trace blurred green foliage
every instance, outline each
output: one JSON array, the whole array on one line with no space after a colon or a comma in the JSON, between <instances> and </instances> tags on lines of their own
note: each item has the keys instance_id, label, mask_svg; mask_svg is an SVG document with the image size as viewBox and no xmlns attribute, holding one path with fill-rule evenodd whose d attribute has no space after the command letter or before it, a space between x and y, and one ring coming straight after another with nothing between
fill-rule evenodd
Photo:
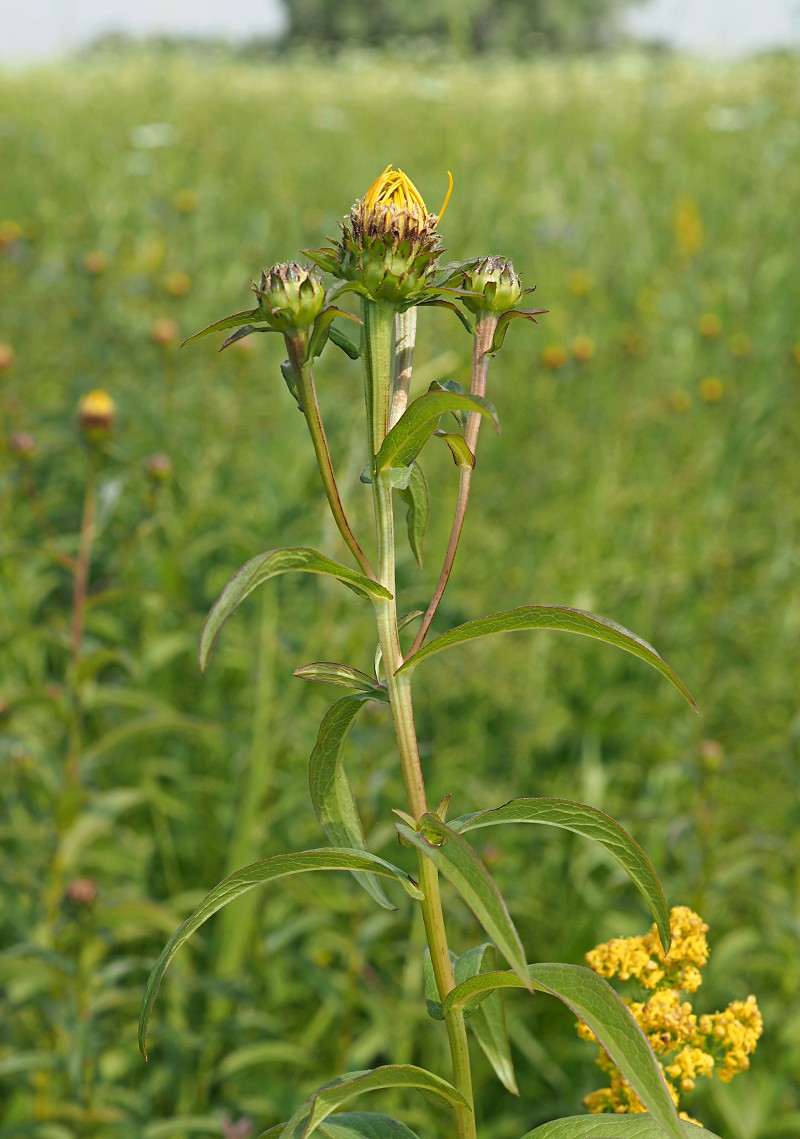
<instances>
[{"instance_id":1,"label":"blurred green foliage","mask_svg":"<svg viewBox=\"0 0 800 1139\"><path fill-rule=\"evenodd\" d=\"M218 357L209 340L177 352L177 342L227 311L249 306L248 281L262 266L318 244L387 162L406 168L435 210L453 170L456 191L442 228L450 257L507 253L548 312L537 329L513 327L489 379L504 434L484 433L466 534L437 627L529 601L590 607L652 640L697 696L699 717L650 668L591 642L536 632L472 645L433 662L415 700L433 802L450 790L456 815L527 793L571 796L610 811L646 847L673 903L691 904L710 923L712 955L698 1009L756 992L767 1026L749 1077L690 1098L690 1111L731 1139L797 1135L800 1055L800 817L797 692L800 381L797 274L800 87L797 61L779 59L722 66L627 58L511 67L198 67L180 61L50 70L0 78L0 232L2 465L0 528L1 756L0 980L5 990L0 1066L0 1136L103 1139L232 1134L237 1119L275 1123L328 1074L391 1060L443 1068L443 1044L421 998L421 931L374 906L344 875L287 882L225 910L176 960L157 1005L148 1067L135 1050L135 1023L145 977L168 934L224 872L255 858L323 842L309 805L304 766L330 695L290 677L293 667L325 657L369 669L371 616L350 593L304 577L270 582L229 625L203 680L194 653L203 614L233 569L271 545L311 545L347 559L325 510L303 422L281 381L276 337L252 337ZM480 845L534 959L576 961L600 939L643 931L649 923L638 895L605 857L573 836L526 831ZM551 1116L573 1113L601 1077L561 1008L519 996L508 1004L522 1099L507 1097L475 1055L485 1139L519 1134ZM100 386L114 395L119 416L100 471L98 519L81 667L70 666L71 577L90 458L73 422L79 395ZM350 765L374 851L401 863L388 811L403 800L384 709L368 709L354 731ZM318 366L318 386L349 511L362 530L367 511L354 423L363 406L359 367L328 351ZM409 609L428 598L449 526L456 479L445 455L430 454L425 469L436 490L425 571L401 564ZM420 323L416 384L469 377L468 340L457 322L436 311ZM404 1099L408 1124L444 1135L447 1119ZM457 951L480 937L469 914L452 898ZM64 763L78 738L79 781L70 786ZM152 455L168 455L172 476L154 479ZM33 437L35 453L20 458L19 433Z\"/></svg>"}]
</instances>

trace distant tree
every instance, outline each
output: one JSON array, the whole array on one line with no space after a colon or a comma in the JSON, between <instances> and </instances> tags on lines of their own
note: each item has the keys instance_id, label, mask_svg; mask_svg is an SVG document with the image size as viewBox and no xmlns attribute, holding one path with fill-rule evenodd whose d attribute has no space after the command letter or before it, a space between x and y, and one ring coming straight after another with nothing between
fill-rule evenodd
<instances>
[{"instance_id":1,"label":"distant tree","mask_svg":"<svg viewBox=\"0 0 800 1139\"><path fill-rule=\"evenodd\" d=\"M345 47L381 47L417 41L447 46L457 55L503 52L522 55L541 50L591 50L612 45L619 36L619 18L624 9L640 0L282 0L288 17L285 44L290 47L305 45L334 54Z\"/></svg>"}]
</instances>

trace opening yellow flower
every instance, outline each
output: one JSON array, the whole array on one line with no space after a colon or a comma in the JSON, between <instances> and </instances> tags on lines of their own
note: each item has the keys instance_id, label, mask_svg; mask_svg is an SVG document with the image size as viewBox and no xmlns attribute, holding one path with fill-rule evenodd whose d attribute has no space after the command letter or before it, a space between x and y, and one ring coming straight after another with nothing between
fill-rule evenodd
<instances>
[{"instance_id":1,"label":"opening yellow flower","mask_svg":"<svg viewBox=\"0 0 800 1139\"><path fill-rule=\"evenodd\" d=\"M430 214L421 195L414 184L402 170L395 169L389 164L369 188L363 199L362 206L365 217L382 215L393 209L411 217L422 227L430 220L435 225L441 219L448 205L453 186L452 174L448 171L449 185L443 205L438 215Z\"/></svg>"}]
</instances>

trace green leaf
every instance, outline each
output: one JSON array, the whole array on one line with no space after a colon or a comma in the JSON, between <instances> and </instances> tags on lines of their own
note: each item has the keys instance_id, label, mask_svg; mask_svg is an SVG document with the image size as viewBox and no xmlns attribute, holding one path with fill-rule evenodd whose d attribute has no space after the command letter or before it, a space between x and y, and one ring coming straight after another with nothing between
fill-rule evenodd
<instances>
[{"instance_id":1,"label":"green leaf","mask_svg":"<svg viewBox=\"0 0 800 1139\"><path fill-rule=\"evenodd\" d=\"M407 487L398 491L401 499L407 506L407 530L410 547L419 566L423 566L424 541L430 515L430 496L426 478L418 463L414 462L411 467L411 474Z\"/></svg>"},{"instance_id":2,"label":"green leaf","mask_svg":"<svg viewBox=\"0 0 800 1139\"><path fill-rule=\"evenodd\" d=\"M432 434L441 416L446 412L463 410L477 413L493 419L498 424L496 411L489 401L477 396L463 395L438 389L427 392L412 402L395 425L386 436L374 461L375 470L388 472L391 468L408 466L412 463Z\"/></svg>"},{"instance_id":3,"label":"green leaf","mask_svg":"<svg viewBox=\"0 0 800 1139\"><path fill-rule=\"evenodd\" d=\"M307 359L312 360L321 354L329 337L342 348L342 342L352 345L348 338L342 334L337 332L336 337L333 336L333 327L332 323L336 317L343 317L360 324L359 318L354 315L334 306L328 306L319 314L314 323L307 349ZM359 353L357 348L355 358L358 358Z\"/></svg>"},{"instance_id":4,"label":"green leaf","mask_svg":"<svg viewBox=\"0 0 800 1139\"><path fill-rule=\"evenodd\" d=\"M433 432L436 437L444 439L451 452L455 464L461 469L473 469L476 461L474 453L470 449L462 435L443 431L437 429Z\"/></svg>"},{"instance_id":5,"label":"green leaf","mask_svg":"<svg viewBox=\"0 0 800 1139\"><path fill-rule=\"evenodd\" d=\"M329 1139L418 1139L417 1135L402 1122L382 1114L366 1113L338 1113L324 1121L317 1129Z\"/></svg>"},{"instance_id":6,"label":"green leaf","mask_svg":"<svg viewBox=\"0 0 800 1139\"><path fill-rule=\"evenodd\" d=\"M257 307L253 309L240 312L221 319L189 337L182 343L181 347L193 341L206 336L212 333L249 324L255 318L259 317L260 309Z\"/></svg>"},{"instance_id":7,"label":"green leaf","mask_svg":"<svg viewBox=\"0 0 800 1139\"><path fill-rule=\"evenodd\" d=\"M403 823L395 823L396 828L401 836L424 853L453 885L519 977L523 986L530 987L525 952L504 900L486 868L470 845L457 833L432 814L425 814L421 821L425 834L413 830ZM424 835L432 835L441 840L440 845L432 842Z\"/></svg>"},{"instance_id":8,"label":"green leaf","mask_svg":"<svg viewBox=\"0 0 800 1139\"><path fill-rule=\"evenodd\" d=\"M372 699L372 692L363 692L340 699L332 705L323 718L309 762L309 781L312 803L322 828L332 845L366 851L366 842L353 791L343 765L344 746L355 719L366 701ZM376 875L356 871L353 876L364 890L383 908L391 910L396 908L387 897Z\"/></svg>"},{"instance_id":9,"label":"green leaf","mask_svg":"<svg viewBox=\"0 0 800 1139\"><path fill-rule=\"evenodd\" d=\"M146 1036L151 1013L163 975L177 952L193 933L215 913L229 903L257 886L279 878L309 871L326 870L354 870L369 871L398 881L410 896L418 900L423 896L416 883L405 872L386 861L365 851L327 848L273 856L245 867L226 877L211 890L168 941L151 973L146 986L139 1020L139 1043L142 1054L146 1056Z\"/></svg>"},{"instance_id":10,"label":"green leaf","mask_svg":"<svg viewBox=\"0 0 800 1139\"><path fill-rule=\"evenodd\" d=\"M577 1016L586 1023L662 1129L661 1139L664 1133L672 1139L683 1139L679 1118L658 1063L642 1030L627 1007L607 982L589 969L577 965L546 963L528 966L529 979L535 989L556 996ZM461 984L449 993L445 1002L445 1013L452 1008L465 1007L485 992L500 989L522 987L518 976L509 972L481 974Z\"/></svg>"},{"instance_id":11,"label":"green leaf","mask_svg":"<svg viewBox=\"0 0 800 1139\"><path fill-rule=\"evenodd\" d=\"M664 1129L648 1114L617 1115L603 1114L572 1117L546 1123L527 1133L522 1139L664 1139ZM696 1124L680 1120L680 1134L683 1139L719 1139L715 1134Z\"/></svg>"},{"instance_id":12,"label":"green leaf","mask_svg":"<svg viewBox=\"0 0 800 1139\"><path fill-rule=\"evenodd\" d=\"M443 1007L439 998L439 993L434 972L430 950L427 946L423 951L423 982L426 1007L429 1016L434 1020L443 1021L444 1017ZM454 953L450 950L450 958L454 968L458 959Z\"/></svg>"},{"instance_id":13,"label":"green leaf","mask_svg":"<svg viewBox=\"0 0 800 1139\"><path fill-rule=\"evenodd\" d=\"M525 319L535 324L538 323L535 317L548 311L541 309L520 309L518 310L508 310L500 316L495 331L492 344L489 350L491 353L499 351L503 343L511 320L515 318L520 318Z\"/></svg>"},{"instance_id":14,"label":"green leaf","mask_svg":"<svg viewBox=\"0 0 800 1139\"><path fill-rule=\"evenodd\" d=\"M254 325L247 324L240 327L222 343L218 351L221 352L233 344L241 340L254 333L260 333L275 332L278 330L267 327L258 327Z\"/></svg>"},{"instance_id":15,"label":"green leaf","mask_svg":"<svg viewBox=\"0 0 800 1139\"><path fill-rule=\"evenodd\" d=\"M651 645L621 625L595 614L572 608L559 606L530 605L494 614L460 625L430 642L406 660L397 672L412 671L424 660L445 649L491 634L536 629L545 629L582 634L623 649L652 665L676 687L696 711L695 702L683 683Z\"/></svg>"},{"instance_id":16,"label":"green leaf","mask_svg":"<svg viewBox=\"0 0 800 1139\"><path fill-rule=\"evenodd\" d=\"M370 1091L387 1088L409 1088L416 1089L453 1106L466 1104L462 1095L448 1082L426 1070L412 1065L387 1065L371 1070L344 1074L316 1091L294 1114L285 1126L280 1139L307 1139L336 1108L352 1097Z\"/></svg>"},{"instance_id":17,"label":"green leaf","mask_svg":"<svg viewBox=\"0 0 800 1139\"><path fill-rule=\"evenodd\" d=\"M336 662L311 662L294 670L293 676L312 682L329 684L370 694L377 701L388 702L388 691L372 677L352 667Z\"/></svg>"},{"instance_id":18,"label":"green leaf","mask_svg":"<svg viewBox=\"0 0 800 1139\"><path fill-rule=\"evenodd\" d=\"M360 348L348 337L333 325L329 329L329 339L346 354L350 359L355 360L360 359Z\"/></svg>"},{"instance_id":19,"label":"green leaf","mask_svg":"<svg viewBox=\"0 0 800 1139\"><path fill-rule=\"evenodd\" d=\"M201 633L199 657L201 669L205 670L213 645L222 627L243 600L260 585L271 577L290 571L309 572L337 578L362 597L391 598L391 594L382 585L310 548L302 547L292 547L267 551L249 560L228 582L209 613Z\"/></svg>"},{"instance_id":20,"label":"green leaf","mask_svg":"<svg viewBox=\"0 0 800 1139\"><path fill-rule=\"evenodd\" d=\"M507 1028L505 1010L502 994L496 991L483 1002L469 1022L469 1026L500 1082L511 1095L519 1096L519 1091L516 1081Z\"/></svg>"},{"instance_id":21,"label":"green leaf","mask_svg":"<svg viewBox=\"0 0 800 1139\"><path fill-rule=\"evenodd\" d=\"M664 950L668 953L670 942L669 910L661 885L650 860L636 841L613 819L602 811L570 800L555 798L520 798L494 809L479 811L451 821L450 826L461 834L484 827L512 823L544 824L565 829L595 841L611 855L628 875L645 898L656 922Z\"/></svg>"}]
</instances>

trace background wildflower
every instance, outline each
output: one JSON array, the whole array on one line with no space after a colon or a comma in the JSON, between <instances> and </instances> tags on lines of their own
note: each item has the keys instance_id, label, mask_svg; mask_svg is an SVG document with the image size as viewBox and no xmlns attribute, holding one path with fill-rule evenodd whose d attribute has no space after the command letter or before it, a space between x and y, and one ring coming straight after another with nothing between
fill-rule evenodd
<instances>
[{"instance_id":1,"label":"background wildflower","mask_svg":"<svg viewBox=\"0 0 800 1139\"><path fill-rule=\"evenodd\" d=\"M704 402L711 403L715 403L722 399L725 392L725 386L723 380L715 376L703 378L698 385L698 390L700 397Z\"/></svg>"}]
</instances>

